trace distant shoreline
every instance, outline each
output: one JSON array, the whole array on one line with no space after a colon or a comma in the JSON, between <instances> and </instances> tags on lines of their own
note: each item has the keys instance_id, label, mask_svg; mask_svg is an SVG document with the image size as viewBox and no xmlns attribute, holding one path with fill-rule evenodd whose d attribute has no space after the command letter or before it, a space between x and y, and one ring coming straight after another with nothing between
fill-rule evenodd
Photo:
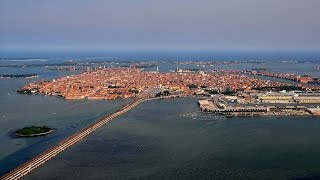
<instances>
[{"instance_id":1,"label":"distant shoreline","mask_svg":"<svg viewBox=\"0 0 320 180\"><path fill-rule=\"evenodd\" d=\"M0 74L0 79L3 78L10 78L8 79L17 78L32 78L39 77L39 75L35 74L15 74L17 75L13 74Z\"/></svg>"}]
</instances>

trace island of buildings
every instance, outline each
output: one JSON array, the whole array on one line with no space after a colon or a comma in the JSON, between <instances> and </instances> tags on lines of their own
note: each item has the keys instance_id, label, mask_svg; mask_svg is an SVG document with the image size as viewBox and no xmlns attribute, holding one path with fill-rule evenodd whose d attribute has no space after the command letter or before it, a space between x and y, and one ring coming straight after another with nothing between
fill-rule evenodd
<instances>
[{"instance_id":1,"label":"island of buildings","mask_svg":"<svg viewBox=\"0 0 320 180\"><path fill-rule=\"evenodd\" d=\"M181 96L200 95L207 98L199 101L200 107L203 111L229 115L252 115L289 114L302 115L311 114L318 115L320 111L313 105L320 102L320 94L314 91L308 92L300 86L292 86L291 84L255 78L243 74L238 71L224 70L210 72L183 70L178 69L172 72L144 71L138 68L130 67L122 67L112 68L101 68L93 70L89 70L81 74L64 77L50 81L32 83L18 90L21 93L34 93L46 95L60 96L66 99L115 99L132 98L151 88L160 88L164 91L158 95L176 94ZM277 92L267 92L268 87L279 91ZM312 104L313 106L307 107L300 104Z\"/></svg>"},{"instance_id":2,"label":"island of buildings","mask_svg":"<svg viewBox=\"0 0 320 180\"><path fill-rule=\"evenodd\" d=\"M258 87L274 87L289 86L289 84L258 79L242 75L234 71L221 71L206 73L202 71L196 72L188 71L166 72L160 73L157 71L147 72L137 68L123 67L121 68L103 68L95 70L91 70L78 75L74 75L48 81L32 83L20 89L19 92L24 93L37 93L47 95L55 95L60 96L66 99L114 99L135 97L138 94L150 88L161 87L168 90L173 93L177 93L185 95L201 94L205 92L222 92L245 91L249 92Z\"/></svg>"}]
</instances>

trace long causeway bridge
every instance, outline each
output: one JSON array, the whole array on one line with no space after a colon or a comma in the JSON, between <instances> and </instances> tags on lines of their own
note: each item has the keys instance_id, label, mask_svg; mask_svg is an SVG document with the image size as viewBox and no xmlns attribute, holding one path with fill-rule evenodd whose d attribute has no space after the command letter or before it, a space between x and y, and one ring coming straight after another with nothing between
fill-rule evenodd
<instances>
[{"instance_id":1,"label":"long causeway bridge","mask_svg":"<svg viewBox=\"0 0 320 180\"><path fill-rule=\"evenodd\" d=\"M133 101L127 104L115 112L102 118L96 122L84 129L72 135L65 140L47 150L30 160L18 167L2 177L0 178L3 180L12 180L19 179L26 175L30 172L34 170L38 167L54 157L60 153L78 142L99 128L115 118L129 111L141 103L145 101L163 98L169 98L174 96L160 97L156 97L154 95L163 90L159 88L155 88L147 91L143 94L142 94Z\"/></svg>"}]
</instances>

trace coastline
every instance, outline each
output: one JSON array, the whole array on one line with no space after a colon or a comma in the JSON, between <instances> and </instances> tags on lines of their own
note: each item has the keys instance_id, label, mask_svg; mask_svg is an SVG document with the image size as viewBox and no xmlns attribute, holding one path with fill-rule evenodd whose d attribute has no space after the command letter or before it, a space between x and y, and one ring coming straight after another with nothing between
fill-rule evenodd
<instances>
[{"instance_id":1,"label":"coastline","mask_svg":"<svg viewBox=\"0 0 320 180\"><path fill-rule=\"evenodd\" d=\"M39 77L39 75L35 74L19 74L15 75L1 74L0 77L0 79L15 79L22 78L29 79Z\"/></svg>"}]
</instances>

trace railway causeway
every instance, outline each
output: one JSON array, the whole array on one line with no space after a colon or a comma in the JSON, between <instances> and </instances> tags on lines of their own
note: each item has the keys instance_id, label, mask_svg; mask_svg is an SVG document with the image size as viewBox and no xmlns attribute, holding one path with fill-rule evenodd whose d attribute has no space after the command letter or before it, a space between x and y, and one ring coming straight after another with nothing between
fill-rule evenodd
<instances>
[{"instance_id":1,"label":"railway causeway","mask_svg":"<svg viewBox=\"0 0 320 180\"><path fill-rule=\"evenodd\" d=\"M1 177L2 180L12 180L19 179L26 175L40 166L68 148L80 141L87 136L96 130L109 122L119 116L129 111L144 101L148 101L156 99L172 98L177 96L155 97L155 95L160 92L164 90L160 88L155 88L146 91L146 92L140 95L133 101L127 104L115 112L102 118L96 122L92 124L80 131L72 135L65 140L45 151L15 169Z\"/></svg>"}]
</instances>

